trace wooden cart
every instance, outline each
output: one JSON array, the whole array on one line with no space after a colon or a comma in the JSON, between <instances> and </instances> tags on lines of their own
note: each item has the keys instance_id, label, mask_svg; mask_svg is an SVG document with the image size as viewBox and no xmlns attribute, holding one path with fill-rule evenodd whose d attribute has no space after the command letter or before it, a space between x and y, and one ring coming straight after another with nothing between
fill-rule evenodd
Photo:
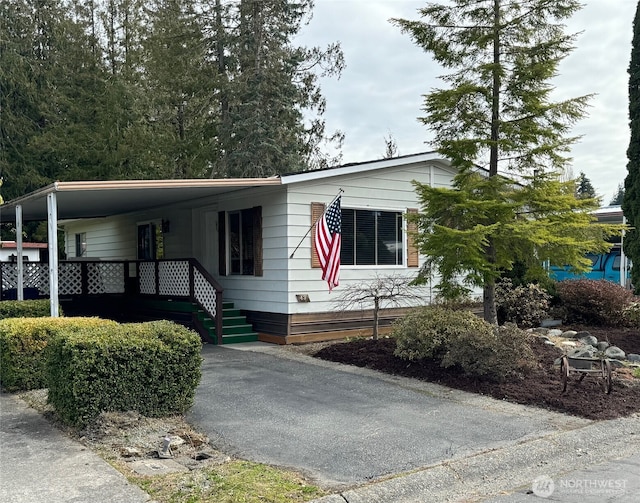
<instances>
[{"instance_id":1,"label":"wooden cart","mask_svg":"<svg viewBox=\"0 0 640 503\"><path fill-rule=\"evenodd\" d=\"M565 355L561 359L560 369L563 394L567 388L567 383L571 375L579 375L578 382L581 382L587 375L601 380L604 392L610 395L612 388L612 372L610 360L605 358L572 358Z\"/></svg>"}]
</instances>

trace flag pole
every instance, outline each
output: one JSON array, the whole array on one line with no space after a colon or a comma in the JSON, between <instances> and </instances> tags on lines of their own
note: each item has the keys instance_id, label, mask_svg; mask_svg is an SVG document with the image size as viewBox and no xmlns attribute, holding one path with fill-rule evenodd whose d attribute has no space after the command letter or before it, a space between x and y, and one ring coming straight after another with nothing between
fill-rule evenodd
<instances>
[{"instance_id":1,"label":"flag pole","mask_svg":"<svg viewBox=\"0 0 640 503\"><path fill-rule=\"evenodd\" d=\"M293 251L289 257L291 260L294 256L294 255L310 232L323 215L327 212L326 211L336 200L344 191L341 187L338 193L325 208L323 212L310 226L307 231Z\"/></svg>"}]
</instances>

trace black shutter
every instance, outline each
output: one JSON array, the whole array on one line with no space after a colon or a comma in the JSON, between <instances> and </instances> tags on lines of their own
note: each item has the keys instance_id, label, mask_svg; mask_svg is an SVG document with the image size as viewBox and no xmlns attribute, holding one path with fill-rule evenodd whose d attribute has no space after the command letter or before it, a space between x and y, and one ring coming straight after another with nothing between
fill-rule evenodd
<instances>
[{"instance_id":1,"label":"black shutter","mask_svg":"<svg viewBox=\"0 0 640 503\"><path fill-rule=\"evenodd\" d=\"M226 212L220 211L218 214L218 243L219 247L218 251L219 257L219 276L226 276L227 272L226 271Z\"/></svg>"}]
</instances>

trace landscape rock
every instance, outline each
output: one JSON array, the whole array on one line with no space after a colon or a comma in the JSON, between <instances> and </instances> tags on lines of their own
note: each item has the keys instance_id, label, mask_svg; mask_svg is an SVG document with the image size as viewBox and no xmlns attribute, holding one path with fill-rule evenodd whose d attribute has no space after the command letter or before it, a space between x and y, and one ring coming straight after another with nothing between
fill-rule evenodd
<instances>
[{"instance_id":1,"label":"landscape rock","mask_svg":"<svg viewBox=\"0 0 640 503\"><path fill-rule=\"evenodd\" d=\"M591 335L587 335L580 337L578 340L584 344L589 345L595 348L598 342L597 338Z\"/></svg>"},{"instance_id":2,"label":"landscape rock","mask_svg":"<svg viewBox=\"0 0 640 503\"><path fill-rule=\"evenodd\" d=\"M605 351L610 345L608 342L604 341L599 341L596 346L599 351Z\"/></svg>"},{"instance_id":3,"label":"landscape rock","mask_svg":"<svg viewBox=\"0 0 640 503\"><path fill-rule=\"evenodd\" d=\"M578 348L571 351L566 355L570 358L594 358L596 353L596 349L591 346L585 346L587 347Z\"/></svg>"},{"instance_id":4,"label":"landscape rock","mask_svg":"<svg viewBox=\"0 0 640 503\"><path fill-rule=\"evenodd\" d=\"M631 353L627 355L627 359L631 362L638 363L640 363L640 354Z\"/></svg>"},{"instance_id":5,"label":"landscape rock","mask_svg":"<svg viewBox=\"0 0 640 503\"><path fill-rule=\"evenodd\" d=\"M151 476L164 475L169 473L188 472L188 468L170 459L145 459L133 462L129 465L133 471L139 474L147 476Z\"/></svg>"},{"instance_id":6,"label":"landscape rock","mask_svg":"<svg viewBox=\"0 0 640 503\"><path fill-rule=\"evenodd\" d=\"M563 341L561 344L561 345L571 347L575 347L577 345L576 342L572 341Z\"/></svg>"},{"instance_id":7,"label":"landscape rock","mask_svg":"<svg viewBox=\"0 0 640 503\"><path fill-rule=\"evenodd\" d=\"M624 360L626 357L626 353L616 346L609 346L605 351L605 355L606 357L615 359Z\"/></svg>"},{"instance_id":8,"label":"landscape rock","mask_svg":"<svg viewBox=\"0 0 640 503\"><path fill-rule=\"evenodd\" d=\"M575 337L579 339L579 338L587 336L591 336L591 333L588 331L578 331Z\"/></svg>"},{"instance_id":9,"label":"landscape rock","mask_svg":"<svg viewBox=\"0 0 640 503\"><path fill-rule=\"evenodd\" d=\"M577 332L573 330L566 330L568 331L564 331L561 335L565 338L576 338Z\"/></svg>"},{"instance_id":10,"label":"landscape rock","mask_svg":"<svg viewBox=\"0 0 640 503\"><path fill-rule=\"evenodd\" d=\"M549 331L547 328L541 327L538 327L531 329L532 332L538 334L547 335Z\"/></svg>"},{"instance_id":11,"label":"landscape rock","mask_svg":"<svg viewBox=\"0 0 640 503\"><path fill-rule=\"evenodd\" d=\"M138 457L142 456L142 452L138 449L131 447L123 447L120 452L121 456L127 458L134 457Z\"/></svg>"},{"instance_id":12,"label":"landscape rock","mask_svg":"<svg viewBox=\"0 0 640 503\"><path fill-rule=\"evenodd\" d=\"M547 334L548 336L553 337L557 337L562 336L563 332L562 330L558 329L552 329L547 332Z\"/></svg>"}]
</instances>

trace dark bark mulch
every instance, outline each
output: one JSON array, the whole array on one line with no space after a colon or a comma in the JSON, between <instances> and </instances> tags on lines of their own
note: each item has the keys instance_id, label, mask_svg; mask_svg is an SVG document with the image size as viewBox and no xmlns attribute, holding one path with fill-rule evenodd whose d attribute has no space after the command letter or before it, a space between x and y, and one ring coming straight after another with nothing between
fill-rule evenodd
<instances>
[{"instance_id":1,"label":"dark bark mulch","mask_svg":"<svg viewBox=\"0 0 640 503\"><path fill-rule=\"evenodd\" d=\"M568 389L563 394L559 371L554 362L562 353L562 349L545 344L541 338L535 338L532 347L538 364L523 379L513 378L503 382L488 381L466 376L457 368L441 368L438 362L428 359L410 362L394 356L395 340L390 337L376 341L369 339L333 344L315 352L315 357L327 360L374 369L382 372L436 383L449 387L493 397L497 399L544 408L586 418L598 420L627 416L640 411L640 379L631 377L630 372L625 370L613 372L613 391L608 395L603 392L602 380L589 376L579 383L577 375L570 375ZM628 353L640 353L640 329L589 329L592 335L620 347Z\"/></svg>"}]
</instances>

